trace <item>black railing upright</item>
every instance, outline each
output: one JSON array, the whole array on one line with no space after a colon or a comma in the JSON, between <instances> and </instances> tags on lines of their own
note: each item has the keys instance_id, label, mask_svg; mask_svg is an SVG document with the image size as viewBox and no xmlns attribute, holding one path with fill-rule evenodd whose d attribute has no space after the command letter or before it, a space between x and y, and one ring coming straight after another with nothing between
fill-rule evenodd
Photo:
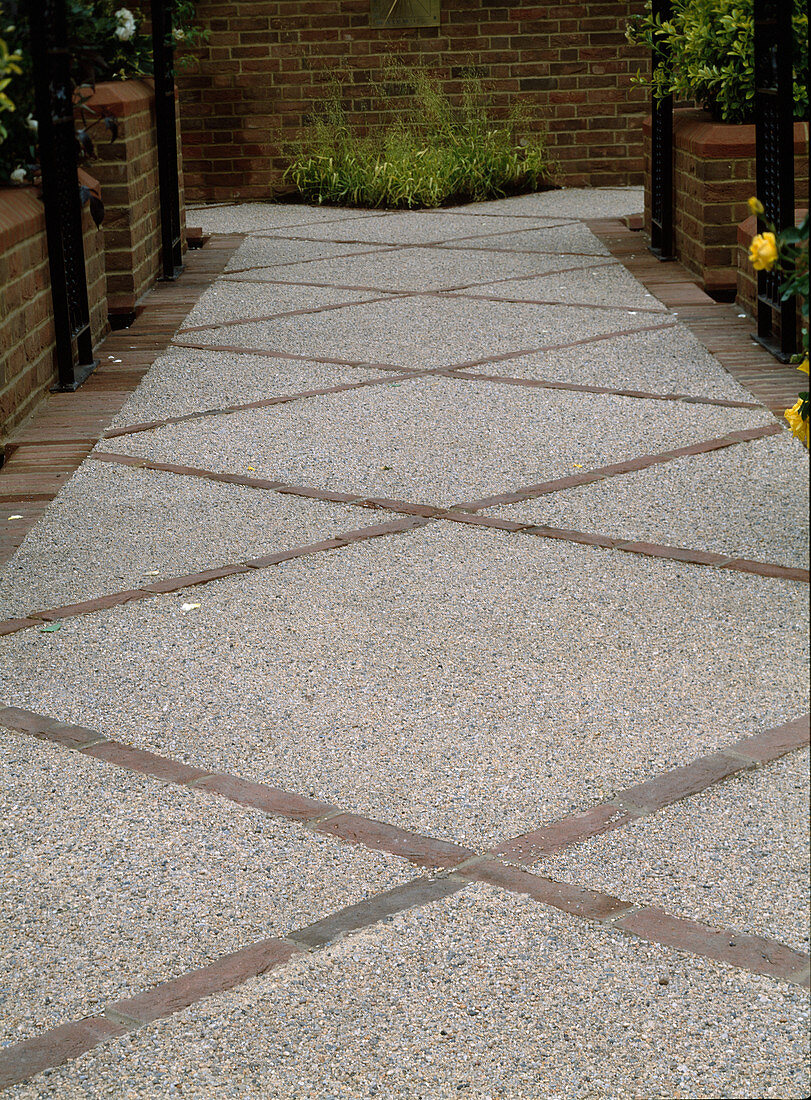
<instances>
[{"instance_id":1,"label":"black railing upright","mask_svg":"<svg viewBox=\"0 0 811 1100\"><path fill-rule=\"evenodd\" d=\"M174 0L151 0L151 12L159 182L163 278L169 280L176 279L183 270L176 119L173 40L172 36Z\"/></svg>"},{"instance_id":2,"label":"black railing upright","mask_svg":"<svg viewBox=\"0 0 811 1100\"><path fill-rule=\"evenodd\" d=\"M661 260L673 260L673 96L669 95L660 99L652 94L651 101L652 129L651 134L651 251ZM652 14L664 20L670 17L672 9L671 0L652 0ZM652 66L668 65L669 59L666 49L662 44L653 49Z\"/></svg>"},{"instance_id":3,"label":"black railing upright","mask_svg":"<svg viewBox=\"0 0 811 1100\"><path fill-rule=\"evenodd\" d=\"M756 194L765 207L765 216L780 230L793 226L795 213L793 119L794 105L792 68L793 36L792 19L793 5L785 0L754 0L754 17L756 142ZM787 273L760 271L758 277L757 312L758 340L782 361L788 361L797 349L796 328L796 302L793 297L781 302L779 288ZM779 343L775 335L775 314L780 318ZM761 220L757 229L762 232L765 227Z\"/></svg>"},{"instance_id":4,"label":"black railing upright","mask_svg":"<svg viewBox=\"0 0 811 1100\"><path fill-rule=\"evenodd\" d=\"M67 41L65 0L40 0L28 6L37 123L38 147L53 305L58 383L53 390L64 392L76 390L96 366L93 354L82 228L82 207L77 176L78 158L74 121L73 90Z\"/></svg>"}]
</instances>

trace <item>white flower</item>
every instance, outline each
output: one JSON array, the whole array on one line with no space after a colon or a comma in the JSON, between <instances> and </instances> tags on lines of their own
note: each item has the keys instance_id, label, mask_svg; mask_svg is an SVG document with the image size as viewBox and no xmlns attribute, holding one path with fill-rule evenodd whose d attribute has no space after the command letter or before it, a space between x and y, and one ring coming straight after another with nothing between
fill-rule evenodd
<instances>
[{"instance_id":1,"label":"white flower","mask_svg":"<svg viewBox=\"0 0 811 1100\"><path fill-rule=\"evenodd\" d=\"M184 30L180 28L174 28L172 32L172 36L175 42L181 42L185 39L186 35Z\"/></svg>"},{"instance_id":2,"label":"white flower","mask_svg":"<svg viewBox=\"0 0 811 1100\"><path fill-rule=\"evenodd\" d=\"M37 133L38 129L38 120L34 118L32 114L29 114L26 119L26 123L29 129L36 133Z\"/></svg>"},{"instance_id":3,"label":"white flower","mask_svg":"<svg viewBox=\"0 0 811 1100\"><path fill-rule=\"evenodd\" d=\"M17 167L10 175L10 179L15 182L21 183L25 181L27 177L26 170L21 167Z\"/></svg>"},{"instance_id":4,"label":"white flower","mask_svg":"<svg viewBox=\"0 0 811 1100\"><path fill-rule=\"evenodd\" d=\"M114 32L115 36L121 41L126 41L133 37L136 31L136 24L135 19L131 11L125 8L116 10L115 15L118 25Z\"/></svg>"}]
</instances>

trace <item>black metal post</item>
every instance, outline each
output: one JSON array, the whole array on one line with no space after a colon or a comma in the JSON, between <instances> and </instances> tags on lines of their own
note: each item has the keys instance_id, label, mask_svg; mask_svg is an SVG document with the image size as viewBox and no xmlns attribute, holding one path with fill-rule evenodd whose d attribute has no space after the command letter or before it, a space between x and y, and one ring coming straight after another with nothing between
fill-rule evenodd
<instances>
[{"instance_id":1,"label":"black metal post","mask_svg":"<svg viewBox=\"0 0 811 1100\"><path fill-rule=\"evenodd\" d=\"M65 45L67 38L65 0L39 0L28 6L38 128L38 143L54 316L58 383L53 389L58 392L75 391L98 364L93 357L82 228L82 214L77 173L78 163L73 111L73 89L70 72L70 57Z\"/></svg>"},{"instance_id":2,"label":"black metal post","mask_svg":"<svg viewBox=\"0 0 811 1100\"><path fill-rule=\"evenodd\" d=\"M756 144L756 195L764 205L766 216L779 231L794 225L793 77L792 72L793 36L792 23L793 5L785 0L754 0L754 17ZM796 330L796 299L780 300L779 286L789 273L759 271L758 278L757 313L758 340L782 361L786 363L797 349ZM774 332L774 314L780 314L780 338L778 344ZM759 232L766 228L759 220Z\"/></svg>"},{"instance_id":3,"label":"black metal post","mask_svg":"<svg viewBox=\"0 0 811 1100\"><path fill-rule=\"evenodd\" d=\"M159 181L163 279L170 280L177 278L183 269L178 170L173 46L172 29L174 0L151 0L151 11Z\"/></svg>"},{"instance_id":4,"label":"black metal post","mask_svg":"<svg viewBox=\"0 0 811 1100\"><path fill-rule=\"evenodd\" d=\"M659 100L652 94L651 101L652 129L651 140L651 251L661 260L673 260L673 98L671 94ZM672 12L671 0L652 0L652 13L663 20L669 18ZM652 65L669 64L669 52L660 44L652 52Z\"/></svg>"}]
</instances>

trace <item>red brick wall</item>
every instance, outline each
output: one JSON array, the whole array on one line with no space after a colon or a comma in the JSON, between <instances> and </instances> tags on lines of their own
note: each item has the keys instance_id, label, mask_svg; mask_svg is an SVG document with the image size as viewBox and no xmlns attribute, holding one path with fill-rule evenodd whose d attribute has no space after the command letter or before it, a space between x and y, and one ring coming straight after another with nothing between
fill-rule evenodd
<instances>
[{"instance_id":1,"label":"red brick wall","mask_svg":"<svg viewBox=\"0 0 811 1100\"><path fill-rule=\"evenodd\" d=\"M161 248L157 145L153 86L151 80L97 83L93 96L83 104L95 147L92 169L102 185L105 215L102 227L106 261L108 307L111 315L131 316L142 296L149 290L161 273ZM111 143L108 133L98 121L106 114L114 115L119 126L116 138ZM178 157L182 223L184 218L182 157Z\"/></svg>"},{"instance_id":2,"label":"red brick wall","mask_svg":"<svg viewBox=\"0 0 811 1100\"><path fill-rule=\"evenodd\" d=\"M698 282L708 293L734 298L737 279L738 226L748 215L747 199L755 194L755 126L714 123L707 112L693 109L681 109L674 112L674 233L676 257L695 275ZM808 123L795 123L795 191L797 202L806 203L808 196ZM650 172L650 122L645 120L646 179ZM646 229L650 229L649 193L646 187Z\"/></svg>"},{"instance_id":3,"label":"red brick wall","mask_svg":"<svg viewBox=\"0 0 811 1100\"><path fill-rule=\"evenodd\" d=\"M627 45L623 32L629 16L643 10L643 0L617 0L613 2L540 4L535 0L441 0L441 26L391 30L371 27L367 0L198 0L198 17L211 31L210 43L200 51L200 63L180 74L186 183L189 199L264 198L279 183L285 163L280 146L302 126L333 72L349 71L347 105L357 118L374 124L379 118L369 116L370 79L379 79L385 54L397 51L407 62L420 62L437 71L452 96L462 92L462 70L473 62L502 108L514 100L526 104L533 127L547 125L560 170L559 181L568 185L624 185L641 182L643 166L641 121L647 107L647 93L629 83L632 74L650 64L645 50Z\"/></svg>"},{"instance_id":4,"label":"red brick wall","mask_svg":"<svg viewBox=\"0 0 811 1100\"><path fill-rule=\"evenodd\" d=\"M56 379L52 305L46 244L43 206L34 187L0 188L0 409L0 443L32 410ZM93 343L98 344L107 332L104 253L101 234L84 208L84 243ZM95 185L95 181L83 176L83 182Z\"/></svg>"}]
</instances>

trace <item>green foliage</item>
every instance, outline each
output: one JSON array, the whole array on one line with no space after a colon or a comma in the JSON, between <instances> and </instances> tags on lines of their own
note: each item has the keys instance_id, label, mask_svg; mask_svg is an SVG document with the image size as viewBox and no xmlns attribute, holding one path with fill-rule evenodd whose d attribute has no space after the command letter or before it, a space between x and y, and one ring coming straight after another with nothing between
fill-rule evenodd
<instances>
[{"instance_id":1,"label":"green foliage","mask_svg":"<svg viewBox=\"0 0 811 1100\"><path fill-rule=\"evenodd\" d=\"M21 75L22 71L20 67L21 58L19 54L10 49L7 42L0 33L0 115L15 111L15 102L7 91L15 76ZM14 33L13 24L4 29L3 8L0 4L0 29L5 33ZM1 117L0 120L0 144L7 138L8 132Z\"/></svg>"},{"instance_id":2,"label":"green foliage","mask_svg":"<svg viewBox=\"0 0 811 1100\"><path fill-rule=\"evenodd\" d=\"M646 13L629 23L627 35L629 41L658 51L665 47L670 52L670 62L659 61L650 78L637 74L634 82L651 87L658 98L672 93L679 99L694 100L711 112L717 121L746 122L753 120L755 87L754 66L754 0L674 0L672 17L665 21L653 17L649 0ZM808 119L808 14L805 0L782 0L793 3L795 118Z\"/></svg>"},{"instance_id":3,"label":"green foliage","mask_svg":"<svg viewBox=\"0 0 811 1100\"><path fill-rule=\"evenodd\" d=\"M90 91L97 81L130 79L152 74L152 37L141 32L146 3L135 2L130 10L117 0L66 0L67 46L70 53L76 105L81 107L90 97ZM8 19L9 23L3 32L11 43L10 47L0 38L0 112L14 110L5 124L0 123L0 185L23 170L30 180L36 171L36 130L32 66L29 53L28 0L4 0L0 12L0 27ZM189 52L208 38L208 32L195 27L195 0L175 0L173 44L181 51L178 64L189 63L194 56ZM92 127L106 121L84 108L78 134L80 158L92 155L93 147L88 134ZM13 108L3 101L11 102L5 92L9 79L13 79Z\"/></svg>"},{"instance_id":4,"label":"green foliage","mask_svg":"<svg viewBox=\"0 0 811 1100\"><path fill-rule=\"evenodd\" d=\"M335 79L318 116L296 145L286 174L307 202L393 208L435 207L448 202L478 201L514 193L536 190L546 184L552 170L543 135L534 134L530 140L518 137L526 123L519 109L513 109L505 121L493 121L480 79L471 76L465 83L461 104L454 108L437 81L424 69L407 68L396 59L387 66L386 79L408 89L413 95L413 111L372 136L361 136L349 126L342 103L342 84ZM385 87L376 90L381 103L385 103Z\"/></svg>"}]
</instances>

